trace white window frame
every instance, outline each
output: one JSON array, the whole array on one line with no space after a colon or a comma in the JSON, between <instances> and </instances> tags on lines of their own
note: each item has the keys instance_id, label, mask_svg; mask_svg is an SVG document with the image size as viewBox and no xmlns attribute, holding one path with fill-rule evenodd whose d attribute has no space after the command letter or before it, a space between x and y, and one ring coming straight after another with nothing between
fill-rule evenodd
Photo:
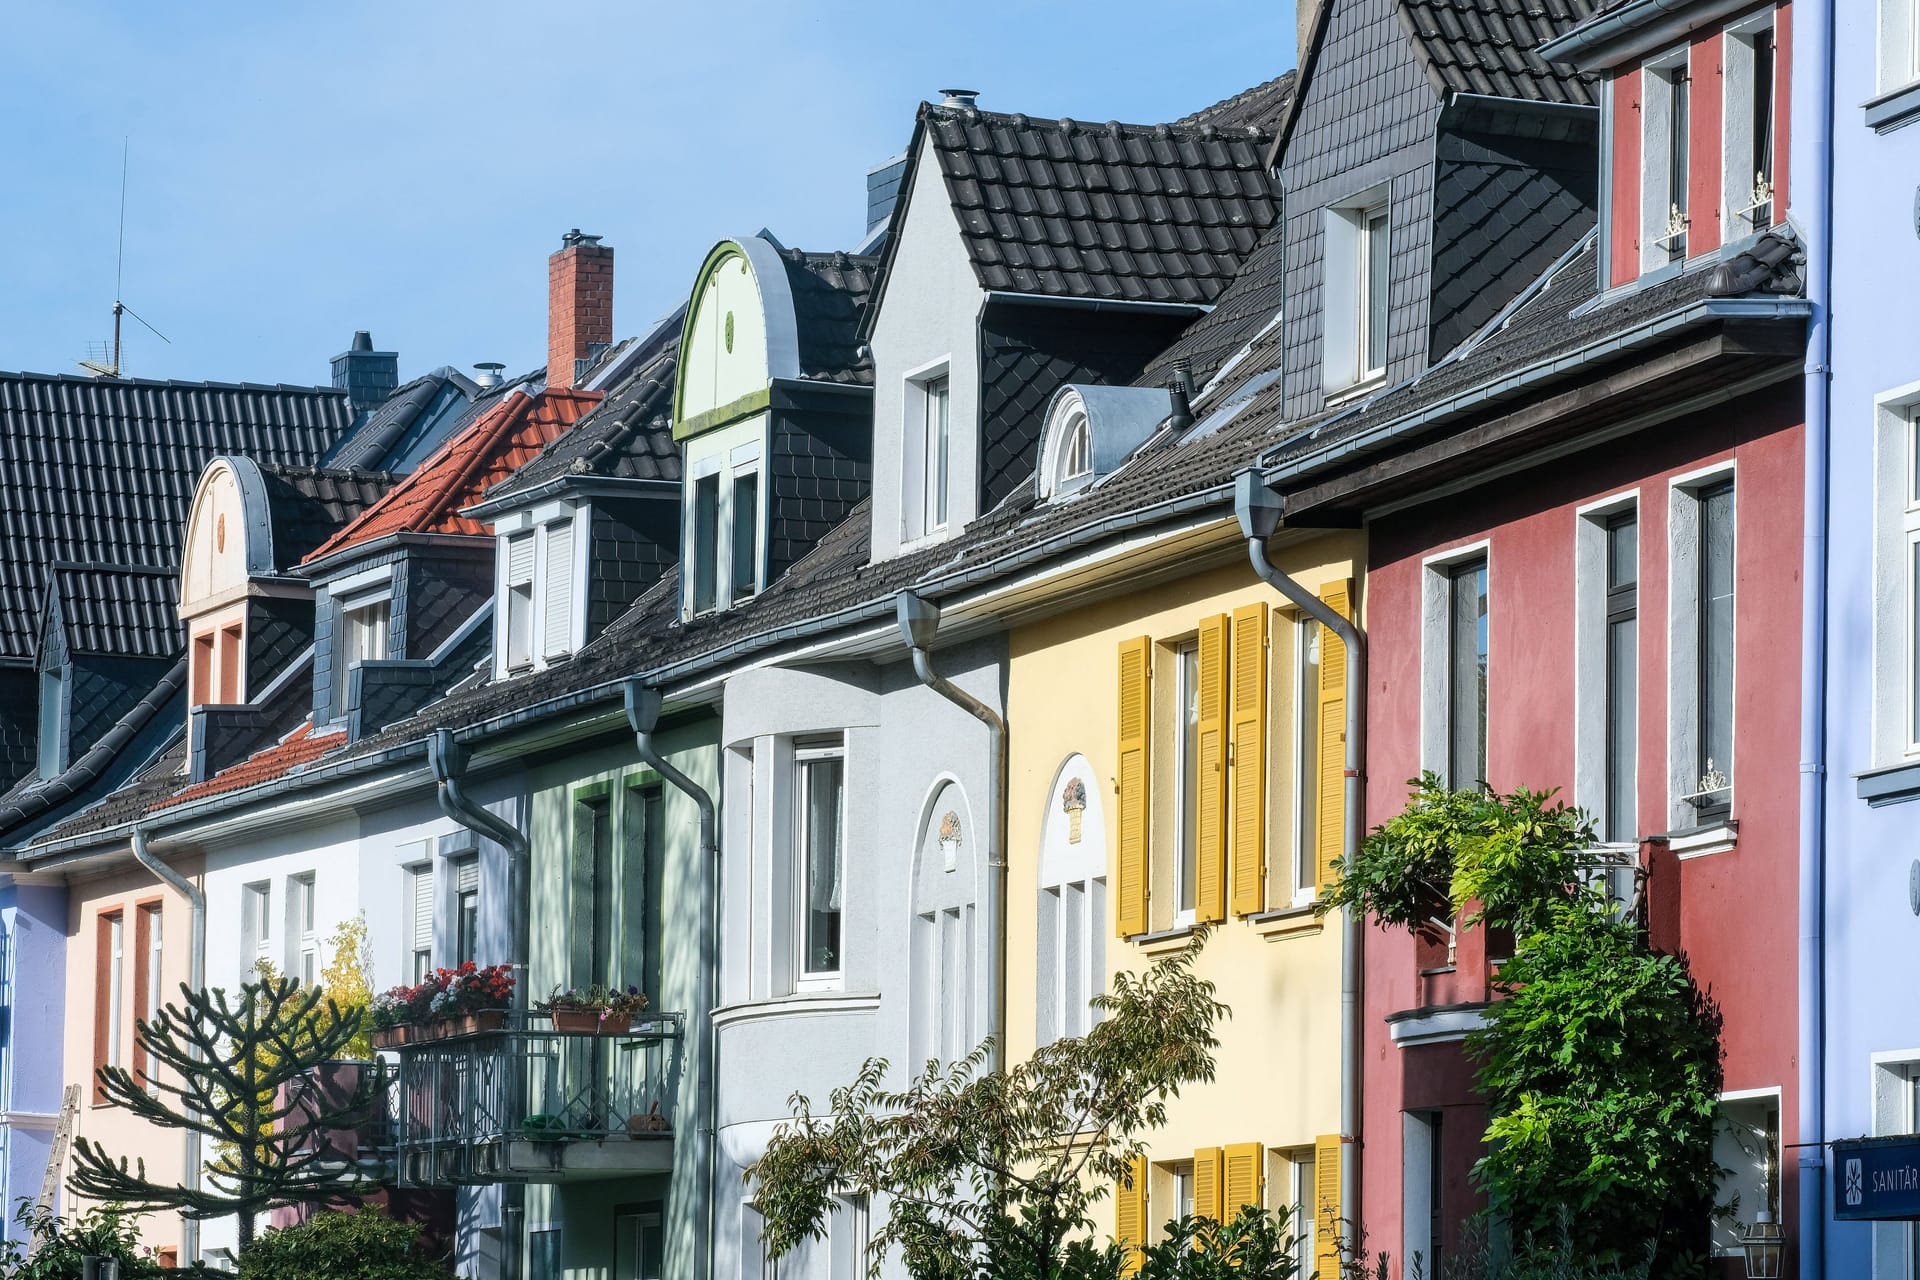
<instances>
[{"instance_id":1,"label":"white window frame","mask_svg":"<svg viewBox=\"0 0 1920 1280\"><path fill-rule=\"evenodd\" d=\"M1751 171L1748 163L1753 147L1753 116L1758 68L1758 39L1775 35L1775 11L1771 5L1747 18L1729 25L1723 33L1722 174L1723 241L1734 241L1763 228L1751 226L1751 215L1761 202L1755 200L1757 174ZM1776 139L1780 125L1779 54L1777 44L1770 47L1774 63L1770 84L1771 104L1768 115ZM1767 176L1771 210L1768 225L1783 222L1784 193L1771 188L1779 167L1779 155L1773 155Z\"/></svg>"},{"instance_id":2,"label":"white window frame","mask_svg":"<svg viewBox=\"0 0 1920 1280\"><path fill-rule=\"evenodd\" d=\"M65 767L64 743L69 685L64 666L41 671L37 682L39 690L37 760L39 776L43 779L55 778Z\"/></svg>"},{"instance_id":3,"label":"white window frame","mask_svg":"<svg viewBox=\"0 0 1920 1280\"><path fill-rule=\"evenodd\" d=\"M124 911L117 911L108 916L109 936L108 950L110 967L107 977L108 1007L108 1038L106 1050L106 1064L112 1066L123 1066L123 1023L125 1015L125 977L126 915Z\"/></svg>"},{"instance_id":4,"label":"white window frame","mask_svg":"<svg viewBox=\"0 0 1920 1280\"><path fill-rule=\"evenodd\" d=\"M1309 1148L1288 1155L1291 1199L1289 1221L1295 1239L1296 1259L1299 1276L1311 1276L1314 1271L1316 1218L1315 1153Z\"/></svg>"},{"instance_id":5,"label":"white window frame","mask_svg":"<svg viewBox=\"0 0 1920 1280\"><path fill-rule=\"evenodd\" d=\"M1915 433L1920 433L1920 381L1883 392L1875 401L1873 692L1871 760L1875 768L1920 760L1920 723L1916 723L1914 704L1920 697L1920 638L1915 634L1916 586L1913 564L1920 538L1920 498L1916 497L1915 468L1920 462Z\"/></svg>"},{"instance_id":6,"label":"white window frame","mask_svg":"<svg viewBox=\"0 0 1920 1280\"><path fill-rule=\"evenodd\" d=\"M1775 1147L1771 1153L1777 1194L1784 1201L1785 1179L1784 1148L1786 1124L1782 1089L1775 1086L1753 1089L1724 1091L1719 1096L1715 1119L1715 1146L1718 1142L1723 1108L1728 1104L1771 1103L1776 1117ZM1720 1258L1743 1257L1743 1251L1735 1239L1721 1238L1712 1240L1712 1255ZM1713 1235L1724 1237L1739 1235L1740 1227L1716 1219L1713 1225ZM1752 1223L1757 1207L1743 1202L1738 1210L1738 1223ZM1715 1201L1732 1189L1724 1180L1716 1190ZM1776 1222L1780 1220L1781 1205L1769 1206Z\"/></svg>"},{"instance_id":7,"label":"white window frame","mask_svg":"<svg viewBox=\"0 0 1920 1280\"><path fill-rule=\"evenodd\" d=\"M148 1018L157 1018L164 1003L163 958L164 954L163 935L164 907L157 902L141 908L146 914L148 933L147 978L145 995Z\"/></svg>"},{"instance_id":8,"label":"white window frame","mask_svg":"<svg viewBox=\"0 0 1920 1280\"><path fill-rule=\"evenodd\" d=\"M1065 1037L1085 1034L1100 1019L1090 1000L1106 990L1106 937L1112 925L1108 912L1107 846L1098 774L1084 756L1074 753L1062 764L1046 794L1037 878L1036 981L1035 1033L1037 1046ZM1059 807L1067 785L1077 779L1086 792L1086 807L1080 812L1081 839L1075 843L1060 830L1073 820ZM1079 903L1078 934L1069 938L1069 903Z\"/></svg>"},{"instance_id":9,"label":"white window frame","mask_svg":"<svg viewBox=\"0 0 1920 1280\"><path fill-rule=\"evenodd\" d=\"M1641 527L1640 492L1637 487L1576 508L1575 561L1575 752L1574 803L1604 828L1612 788L1608 767L1610 690L1608 596L1609 524L1617 517L1630 513ZM1636 650L1636 683L1644 655L1643 602L1635 620ZM1638 540L1637 582L1644 582L1648 551L1643 537ZM1643 782L1638 773L1638 753L1636 749L1635 778L1636 809ZM1636 742L1644 741L1645 726L1636 715Z\"/></svg>"},{"instance_id":10,"label":"white window frame","mask_svg":"<svg viewBox=\"0 0 1920 1280\"><path fill-rule=\"evenodd\" d=\"M1318 832L1319 753L1319 674L1321 623L1302 611L1294 616L1293 687L1293 784L1292 809L1293 845L1289 884L1280 899L1299 909L1309 906L1319 897Z\"/></svg>"},{"instance_id":11,"label":"white window frame","mask_svg":"<svg viewBox=\"0 0 1920 1280\"><path fill-rule=\"evenodd\" d=\"M1324 251L1322 297L1323 389L1328 396L1354 392L1383 383L1389 361L1387 349L1372 350L1372 323L1381 309L1388 324L1384 343L1391 344L1391 249L1394 231L1389 188L1383 184L1324 209ZM1372 293L1371 228L1375 219L1385 218L1388 256L1384 296L1376 299Z\"/></svg>"},{"instance_id":12,"label":"white window frame","mask_svg":"<svg viewBox=\"0 0 1920 1280\"><path fill-rule=\"evenodd\" d=\"M261 959L271 959L272 934L271 881L259 881L245 884L242 889L242 946L240 983L254 980L255 968Z\"/></svg>"},{"instance_id":13,"label":"white window frame","mask_svg":"<svg viewBox=\"0 0 1920 1280\"><path fill-rule=\"evenodd\" d=\"M392 598L390 577L385 577L373 586L332 595L335 623L332 717L337 721L348 715L351 670L365 662L386 660L391 652ZM386 624L384 628L367 624L363 616L375 610L384 611ZM370 640L363 653L355 638Z\"/></svg>"},{"instance_id":14,"label":"white window frame","mask_svg":"<svg viewBox=\"0 0 1920 1280\"><path fill-rule=\"evenodd\" d=\"M316 898L317 882L315 872L310 871L292 874L286 878L285 909L287 914L285 976L305 984L316 982L319 974L317 935L315 929L317 907Z\"/></svg>"},{"instance_id":15,"label":"white window frame","mask_svg":"<svg viewBox=\"0 0 1920 1280\"><path fill-rule=\"evenodd\" d=\"M1421 768L1438 773L1449 788L1458 784L1448 776L1451 750L1451 587L1455 568L1484 558L1488 577L1489 621L1488 652L1488 703L1492 706L1496 671L1493 617L1495 559L1487 538L1429 555L1422 560L1421 746Z\"/></svg>"},{"instance_id":16,"label":"white window frame","mask_svg":"<svg viewBox=\"0 0 1920 1280\"><path fill-rule=\"evenodd\" d=\"M1698 810L1688 799L1699 790L1699 659L1700 493L1725 481L1733 482L1735 503L1734 578L1738 584L1740 560L1740 485L1735 461L1731 459L1671 478L1669 485L1668 551L1668 696L1669 826L1677 832L1704 825ZM1738 723L1733 733L1737 759L1714 764L1729 780L1727 807L1729 815L1738 813ZM1734 707L1737 718L1740 659L1738 611L1740 597L1736 586L1734 638ZM1719 845L1683 853L1684 857L1723 849Z\"/></svg>"},{"instance_id":17,"label":"white window frame","mask_svg":"<svg viewBox=\"0 0 1920 1280\"><path fill-rule=\"evenodd\" d=\"M1672 189L1670 138L1676 83L1690 83L1690 45L1646 59L1641 69L1641 154L1640 267L1642 274L1666 267L1672 262L1671 244L1675 238L1668 230L1673 210L1678 207L1690 230L1693 210L1686 204L1684 191L1677 199ZM1688 163L1689 187L1695 158L1689 149Z\"/></svg>"},{"instance_id":18,"label":"white window frame","mask_svg":"<svg viewBox=\"0 0 1920 1280\"><path fill-rule=\"evenodd\" d=\"M950 356L944 356L903 373L902 418L901 537L903 545L943 538L952 530L959 512L954 489L954 444L953 391ZM945 390L946 416L943 502L944 512L935 503L934 460L929 451L931 391L937 384Z\"/></svg>"},{"instance_id":19,"label":"white window frame","mask_svg":"<svg viewBox=\"0 0 1920 1280\"><path fill-rule=\"evenodd\" d=\"M1876 77L1878 94L1886 95L1920 80L1920 4L1913 0L1880 0L1877 6Z\"/></svg>"},{"instance_id":20,"label":"white window frame","mask_svg":"<svg viewBox=\"0 0 1920 1280\"><path fill-rule=\"evenodd\" d=\"M724 611L767 589L767 524L769 503L764 444L765 420L755 421L756 438L702 453L695 446L688 463L683 505L683 559L681 605L683 618ZM734 589L734 500L739 480L749 476L756 478L754 526L754 584L751 592L738 596ZM700 483L710 479L715 483L714 572L714 600L710 606L698 605L695 552L700 531L698 505L695 496Z\"/></svg>"},{"instance_id":21,"label":"white window frame","mask_svg":"<svg viewBox=\"0 0 1920 1280\"><path fill-rule=\"evenodd\" d=\"M432 973L434 953L433 923L437 914L434 908L435 868L431 859L410 864L402 868L406 890L405 914L405 980L410 983L419 983ZM426 898L426 937L419 937L420 898Z\"/></svg>"},{"instance_id":22,"label":"white window frame","mask_svg":"<svg viewBox=\"0 0 1920 1280\"><path fill-rule=\"evenodd\" d=\"M846 964L847 917L845 895L847 884L847 805L849 789L848 754L844 740L796 743L792 755L792 890L793 967L796 991L833 991L843 987ZM840 811L837 819L839 875L842 898L839 910L841 924L839 966L832 970L810 970L807 953L807 897L810 851L808 840L808 794L804 783L809 764L835 759L841 764Z\"/></svg>"},{"instance_id":23,"label":"white window frame","mask_svg":"<svg viewBox=\"0 0 1920 1280\"><path fill-rule=\"evenodd\" d=\"M542 667L571 655L580 645L586 593L585 561L582 554L586 549L583 529L590 528L590 522L582 518L584 512L571 511L563 515L542 520L539 524L536 561L534 650ZM568 531L565 565L571 577L565 605L569 615L565 621L565 640L558 646L549 645L548 639L551 623L554 538L563 527Z\"/></svg>"},{"instance_id":24,"label":"white window frame","mask_svg":"<svg viewBox=\"0 0 1920 1280\"><path fill-rule=\"evenodd\" d=\"M477 851L449 859L446 891L451 908L449 936L451 940L451 968L470 960L478 962L481 943L479 918L483 888L483 869ZM462 946L465 902L470 896L474 907L474 923L470 940L472 945L470 952ZM472 866L474 884L471 889L461 889L464 868Z\"/></svg>"},{"instance_id":25,"label":"white window frame","mask_svg":"<svg viewBox=\"0 0 1920 1280\"><path fill-rule=\"evenodd\" d=\"M500 674L506 675L534 669L537 661L537 598L535 591L540 552L538 530L530 528L507 534L499 539L498 553L501 566L500 598L502 605L500 651L502 655ZM515 549L522 546L526 549L527 566L524 580L511 570Z\"/></svg>"},{"instance_id":26,"label":"white window frame","mask_svg":"<svg viewBox=\"0 0 1920 1280\"><path fill-rule=\"evenodd\" d=\"M1194 1164L1190 1161L1170 1164L1167 1168L1170 1197L1173 1211L1169 1218L1176 1220L1188 1218L1194 1213ZM1152 1231L1152 1223L1147 1226Z\"/></svg>"},{"instance_id":27,"label":"white window frame","mask_svg":"<svg viewBox=\"0 0 1920 1280\"><path fill-rule=\"evenodd\" d=\"M1171 927L1179 930L1195 924L1198 893L1197 859L1198 855L1197 815L1189 811L1197 804L1198 796L1188 794L1187 781L1190 764L1196 780L1194 791L1198 790L1198 760L1189 761L1189 752L1199 751L1197 725L1192 746L1188 745L1186 708L1191 697L1197 709L1199 672L1198 638L1190 637L1172 644L1174 701L1172 706L1173 748L1172 792L1174 801L1174 826L1170 843L1171 899L1174 909ZM1193 900L1182 906L1182 897L1190 861L1195 861ZM1190 677L1187 668L1189 655L1195 667Z\"/></svg>"},{"instance_id":28,"label":"white window frame","mask_svg":"<svg viewBox=\"0 0 1920 1280\"><path fill-rule=\"evenodd\" d=\"M1869 1095L1873 1110L1872 1137L1920 1133L1920 1045L1913 1048L1875 1052L1870 1055ZM1872 1280L1913 1280L1920 1272L1920 1223L1901 1221L1872 1222ZM1840 1195L1842 1170L1835 1170L1836 1196Z\"/></svg>"}]
</instances>

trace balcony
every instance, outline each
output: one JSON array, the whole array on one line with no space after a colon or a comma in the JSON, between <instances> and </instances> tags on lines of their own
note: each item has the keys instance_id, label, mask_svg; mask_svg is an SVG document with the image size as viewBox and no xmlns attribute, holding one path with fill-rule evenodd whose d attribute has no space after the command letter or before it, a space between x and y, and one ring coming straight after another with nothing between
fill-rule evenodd
<instances>
[{"instance_id":1,"label":"balcony","mask_svg":"<svg viewBox=\"0 0 1920 1280\"><path fill-rule=\"evenodd\" d=\"M501 1182L558 1182L661 1172L670 1169L676 1124L673 1107L681 1079L682 1014L644 1015L624 1034L558 1033L537 1016L515 1014L505 1029L402 1046L395 1088L398 1169L402 1186L480 1185Z\"/></svg>"}]
</instances>

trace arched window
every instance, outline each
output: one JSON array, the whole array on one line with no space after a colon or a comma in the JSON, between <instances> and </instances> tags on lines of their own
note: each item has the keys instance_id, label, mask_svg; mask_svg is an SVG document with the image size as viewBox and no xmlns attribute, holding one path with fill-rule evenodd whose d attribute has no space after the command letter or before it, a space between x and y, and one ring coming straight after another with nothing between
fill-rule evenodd
<instances>
[{"instance_id":1,"label":"arched window","mask_svg":"<svg viewBox=\"0 0 1920 1280\"><path fill-rule=\"evenodd\" d=\"M1064 762L1048 795L1043 822L1039 862L1036 1044L1042 1045L1059 1038L1085 1034L1095 1018L1088 1002L1106 988L1104 944L1107 931L1107 872L1105 822L1095 771L1085 757L1075 754Z\"/></svg>"},{"instance_id":2,"label":"arched window","mask_svg":"<svg viewBox=\"0 0 1920 1280\"><path fill-rule=\"evenodd\" d=\"M978 1044L976 904L977 897L976 830L963 790L949 779L938 784L923 814L914 867L912 939L911 1064L916 1072L932 1057L948 1063L971 1052Z\"/></svg>"},{"instance_id":3,"label":"arched window","mask_svg":"<svg viewBox=\"0 0 1920 1280\"><path fill-rule=\"evenodd\" d=\"M1065 425L1064 433L1057 450L1054 486L1057 491L1069 488L1073 482L1090 475L1092 468L1089 419L1084 411L1073 413Z\"/></svg>"}]
</instances>

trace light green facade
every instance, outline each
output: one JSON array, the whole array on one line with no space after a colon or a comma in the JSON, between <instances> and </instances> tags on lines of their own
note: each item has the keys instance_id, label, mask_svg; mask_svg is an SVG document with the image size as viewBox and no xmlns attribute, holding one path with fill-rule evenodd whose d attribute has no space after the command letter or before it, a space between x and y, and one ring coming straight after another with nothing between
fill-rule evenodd
<instances>
[{"instance_id":1,"label":"light green facade","mask_svg":"<svg viewBox=\"0 0 1920 1280\"><path fill-rule=\"evenodd\" d=\"M702 1084L708 1039L705 1009L709 998L701 953L702 876L714 874L701 853L697 804L639 761L632 738L623 734L591 742L531 768L529 1001L538 1002L557 986L583 986L595 980L641 986L655 1010L684 1014L684 1034L668 1089L672 1127L671 1172L529 1185L525 1198L530 1276L543 1274L536 1257L557 1239L558 1268L549 1273L570 1280L635 1280L705 1273L708 1153ZM671 762L719 800L718 721L704 718L660 731L655 740ZM596 903L593 805L604 804L612 835L610 856L599 859L611 896ZM643 1236L659 1232L659 1271L642 1267Z\"/></svg>"}]
</instances>

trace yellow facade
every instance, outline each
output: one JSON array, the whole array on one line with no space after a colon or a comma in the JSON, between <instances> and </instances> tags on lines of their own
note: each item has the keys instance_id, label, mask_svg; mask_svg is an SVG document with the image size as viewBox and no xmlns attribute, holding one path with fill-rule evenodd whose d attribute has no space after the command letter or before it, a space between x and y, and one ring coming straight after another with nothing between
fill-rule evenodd
<instances>
[{"instance_id":1,"label":"yellow facade","mask_svg":"<svg viewBox=\"0 0 1920 1280\"><path fill-rule=\"evenodd\" d=\"M1337 918L1319 921L1311 905L1325 871L1323 817L1338 825L1339 731L1338 681L1325 696L1316 656L1339 648L1226 549L1238 539L1223 530L1220 566L1017 628L1009 637L1008 1048L1015 1061L1055 1034L1072 1034L1075 970L1134 972L1193 941L1193 923L1216 920L1196 968L1233 1012L1218 1028L1217 1079L1170 1102L1167 1126L1151 1135L1144 1205L1125 1193L1107 1203L1101 1229L1123 1238L1142 1220L1152 1239L1184 1208L1230 1218L1242 1201L1314 1209L1316 1148L1323 1164L1338 1150L1341 938ZM1359 536L1319 535L1272 553L1277 566L1344 611L1347 587L1363 572ZM1075 867L1104 867L1104 887L1069 884ZM1082 953L1082 933L1097 916L1100 928ZM1319 813L1330 777L1335 811ZM1198 862L1189 881L1180 884L1182 862Z\"/></svg>"}]
</instances>

